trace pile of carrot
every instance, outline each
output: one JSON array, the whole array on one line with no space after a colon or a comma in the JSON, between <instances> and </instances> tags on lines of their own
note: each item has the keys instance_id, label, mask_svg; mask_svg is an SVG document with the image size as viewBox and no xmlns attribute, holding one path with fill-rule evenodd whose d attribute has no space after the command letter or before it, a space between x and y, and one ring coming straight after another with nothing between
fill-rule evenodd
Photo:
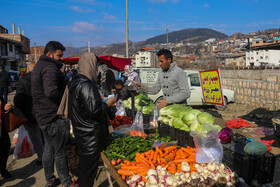
<instances>
[{"instance_id":1,"label":"pile of carrot","mask_svg":"<svg viewBox=\"0 0 280 187\"><path fill-rule=\"evenodd\" d=\"M130 133L131 136L140 136L144 138L144 139L148 136L143 132L135 130L131 130Z\"/></svg>"},{"instance_id":2,"label":"pile of carrot","mask_svg":"<svg viewBox=\"0 0 280 187\"><path fill-rule=\"evenodd\" d=\"M191 147L181 147L179 150L176 145L164 148L156 148L155 151L153 149L148 151L144 153L136 153L135 161L131 161L126 160L121 164L122 168L117 171L125 180L126 176L131 176L137 174L142 176L143 181L149 169L154 169L158 166L166 167L166 170L172 174L181 172L181 166L182 162L188 162L190 166L192 172L196 172L196 168L194 166L196 163L196 149Z\"/></svg>"}]
</instances>

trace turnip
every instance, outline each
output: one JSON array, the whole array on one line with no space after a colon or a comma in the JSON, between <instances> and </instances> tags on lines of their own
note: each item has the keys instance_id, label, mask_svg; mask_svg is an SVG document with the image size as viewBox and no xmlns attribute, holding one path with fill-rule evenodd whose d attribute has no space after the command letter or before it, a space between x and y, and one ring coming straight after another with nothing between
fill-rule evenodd
<instances>
[{"instance_id":1,"label":"turnip","mask_svg":"<svg viewBox=\"0 0 280 187\"><path fill-rule=\"evenodd\" d=\"M162 176L165 176L167 174L166 170L162 170L158 173Z\"/></svg>"},{"instance_id":2,"label":"turnip","mask_svg":"<svg viewBox=\"0 0 280 187\"><path fill-rule=\"evenodd\" d=\"M201 173L202 171L202 169L200 165L199 164L195 164L194 166L197 170L197 173Z\"/></svg>"},{"instance_id":3,"label":"turnip","mask_svg":"<svg viewBox=\"0 0 280 187\"><path fill-rule=\"evenodd\" d=\"M216 168L216 163L212 162L211 162L207 164L207 169L210 171L214 171Z\"/></svg>"},{"instance_id":4,"label":"turnip","mask_svg":"<svg viewBox=\"0 0 280 187\"><path fill-rule=\"evenodd\" d=\"M172 185L175 180L174 179L172 176L168 176L166 179L166 183L169 185Z\"/></svg>"},{"instance_id":5,"label":"turnip","mask_svg":"<svg viewBox=\"0 0 280 187\"><path fill-rule=\"evenodd\" d=\"M128 184L132 183L133 182L129 179L127 179L126 182Z\"/></svg>"},{"instance_id":6,"label":"turnip","mask_svg":"<svg viewBox=\"0 0 280 187\"><path fill-rule=\"evenodd\" d=\"M190 170L190 165L186 162L182 162L181 169L183 172L189 172Z\"/></svg>"},{"instance_id":7,"label":"turnip","mask_svg":"<svg viewBox=\"0 0 280 187\"><path fill-rule=\"evenodd\" d=\"M145 186L145 182L143 181L141 181L138 185L138 187L144 187Z\"/></svg>"},{"instance_id":8,"label":"turnip","mask_svg":"<svg viewBox=\"0 0 280 187\"><path fill-rule=\"evenodd\" d=\"M132 182L136 181L136 183L140 182L142 178L140 175L134 175L131 179Z\"/></svg>"},{"instance_id":9,"label":"turnip","mask_svg":"<svg viewBox=\"0 0 280 187\"><path fill-rule=\"evenodd\" d=\"M185 173L185 177L188 179L190 177L190 173Z\"/></svg>"},{"instance_id":10,"label":"turnip","mask_svg":"<svg viewBox=\"0 0 280 187\"><path fill-rule=\"evenodd\" d=\"M181 185L185 182L183 180L179 180L177 181L178 185Z\"/></svg>"},{"instance_id":11,"label":"turnip","mask_svg":"<svg viewBox=\"0 0 280 187\"><path fill-rule=\"evenodd\" d=\"M130 186L128 187L136 187L137 186L137 182L135 181L134 181L128 185Z\"/></svg>"},{"instance_id":12,"label":"turnip","mask_svg":"<svg viewBox=\"0 0 280 187\"><path fill-rule=\"evenodd\" d=\"M160 185L160 187L166 187L166 184L163 182L161 182Z\"/></svg>"},{"instance_id":13,"label":"turnip","mask_svg":"<svg viewBox=\"0 0 280 187\"><path fill-rule=\"evenodd\" d=\"M198 175L200 174L198 174L194 172L191 173L191 178L194 179L201 177Z\"/></svg>"},{"instance_id":14,"label":"turnip","mask_svg":"<svg viewBox=\"0 0 280 187\"><path fill-rule=\"evenodd\" d=\"M228 186L232 186L234 185L230 182L227 182L226 185Z\"/></svg>"},{"instance_id":15,"label":"turnip","mask_svg":"<svg viewBox=\"0 0 280 187\"><path fill-rule=\"evenodd\" d=\"M179 173L175 173L174 177L177 181L178 180L180 179L180 174Z\"/></svg>"},{"instance_id":16,"label":"turnip","mask_svg":"<svg viewBox=\"0 0 280 187\"><path fill-rule=\"evenodd\" d=\"M158 184L159 182L157 178L154 174L151 174L149 177L150 184Z\"/></svg>"},{"instance_id":17,"label":"turnip","mask_svg":"<svg viewBox=\"0 0 280 187\"><path fill-rule=\"evenodd\" d=\"M173 182L172 186L177 187L178 185L178 183L177 182Z\"/></svg>"},{"instance_id":18,"label":"turnip","mask_svg":"<svg viewBox=\"0 0 280 187\"><path fill-rule=\"evenodd\" d=\"M149 169L147 174L148 178L150 175L154 175L157 176L158 174L156 170L154 169Z\"/></svg>"},{"instance_id":19,"label":"turnip","mask_svg":"<svg viewBox=\"0 0 280 187\"><path fill-rule=\"evenodd\" d=\"M163 169L162 168L161 164L160 166L159 164L156 169L159 170Z\"/></svg>"}]
</instances>

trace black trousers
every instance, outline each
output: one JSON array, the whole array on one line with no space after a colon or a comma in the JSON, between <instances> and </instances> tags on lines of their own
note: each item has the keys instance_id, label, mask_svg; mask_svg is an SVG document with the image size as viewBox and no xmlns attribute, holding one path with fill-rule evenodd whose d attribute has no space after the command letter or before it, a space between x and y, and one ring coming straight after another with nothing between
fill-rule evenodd
<instances>
[{"instance_id":1,"label":"black trousers","mask_svg":"<svg viewBox=\"0 0 280 187\"><path fill-rule=\"evenodd\" d=\"M100 155L100 151L99 153L88 155L80 155L79 158L79 163L78 168L79 166L79 174L78 179L79 187L92 187L94 183L94 180L97 174L99 162Z\"/></svg>"},{"instance_id":2,"label":"black trousers","mask_svg":"<svg viewBox=\"0 0 280 187\"><path fill-rule=\"evenodd\" d=\"M62 184L66 186L70 185L72 182L71 178L69 174L68 161L68 157L70 146L70 126L68 120L59 119L54 122L46 125L40 126L43 133L45 143L44 148L42 160L45 176L47 182L52 182L55 180L54 171L54 162L56 165L57 173Z\"/></svg>"},{"instance_id":3,"label":"black trousers","mask_svg":"<svg viewBox=\"0 0 280 187\"><path fill-rule=\"evenodd\" d=\"M11 142L8 134L5 130L3 127L1 131L0 144L0 171L6 169L7 165L6 166L9 154L9 150L11 145L10 141ZM3 123L2 124L3 126Z\"/></svg>"}]
</instances>

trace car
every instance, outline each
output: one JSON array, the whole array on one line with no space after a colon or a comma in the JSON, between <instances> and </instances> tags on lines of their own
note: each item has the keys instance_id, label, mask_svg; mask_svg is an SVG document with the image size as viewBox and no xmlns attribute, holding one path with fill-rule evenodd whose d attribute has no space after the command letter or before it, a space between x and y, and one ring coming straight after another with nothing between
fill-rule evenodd
<instances>
[{"instance_id":1,"label":"car","mask_svg":"<svg viewBox=\"0 0 280 187\"><path fill-rule=\"evenodd\" d=\"M190 96L187 100L187 104L192 106L207 105L211 105L204 102L202 91L200 83L199 73L200 72L196 71L185 70L186 74L187 72L189 86L190 90ZM161 69L149 68L151 69L146 68L140 69L140 68L137 70L143 83L147 83L152 84L156 82L158 72ZM215 108L219 110L224 110L227 108L227 104L233 102L235 102L235 95L234 91L226 89L223 89L224 101L224 106L218 105L214 105ZM154 95L152 95L148 94L148 96L156 102L161 99L163 98L163 94L161 90L158 94Z\"/></svg>"}]
</instances>

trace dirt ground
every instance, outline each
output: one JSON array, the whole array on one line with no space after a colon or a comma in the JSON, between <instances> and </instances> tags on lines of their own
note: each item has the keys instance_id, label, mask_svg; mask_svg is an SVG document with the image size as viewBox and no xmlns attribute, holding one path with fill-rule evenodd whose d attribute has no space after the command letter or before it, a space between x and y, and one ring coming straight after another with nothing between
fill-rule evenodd
<instances>
[{"instance_id":1,"label":"dirt ground","mask_svg":"<svg viewBox=\"0 0 280 187\"><path fill-rule=\"evenodd\" d=\"M225 122L231 119L236 119L240 117L251 124L252 125L256 127L254 128L246 128L234 129L232 128L234 132L236 132L245 136L248 138L252 138L258 140L265 137L265 135L259 135L255 133L255 129L258 127L264 127L271 128L275 127L272 124L272 119L275 118L280 117L280 111L270 111L262 108L258 108L248 105L241 104L237 103L230 103L224 111L220 111L216 109L213 107L196 107L210 113L215 117L216 123L223 127L227 127L226 126ZM280 154L279 137L273 136L268 137L267 135L266 139L268 140L272 139L276 140L277 146L272 146L272 151L270 152L276 155Z\"/></svg>"}]
</instances>

